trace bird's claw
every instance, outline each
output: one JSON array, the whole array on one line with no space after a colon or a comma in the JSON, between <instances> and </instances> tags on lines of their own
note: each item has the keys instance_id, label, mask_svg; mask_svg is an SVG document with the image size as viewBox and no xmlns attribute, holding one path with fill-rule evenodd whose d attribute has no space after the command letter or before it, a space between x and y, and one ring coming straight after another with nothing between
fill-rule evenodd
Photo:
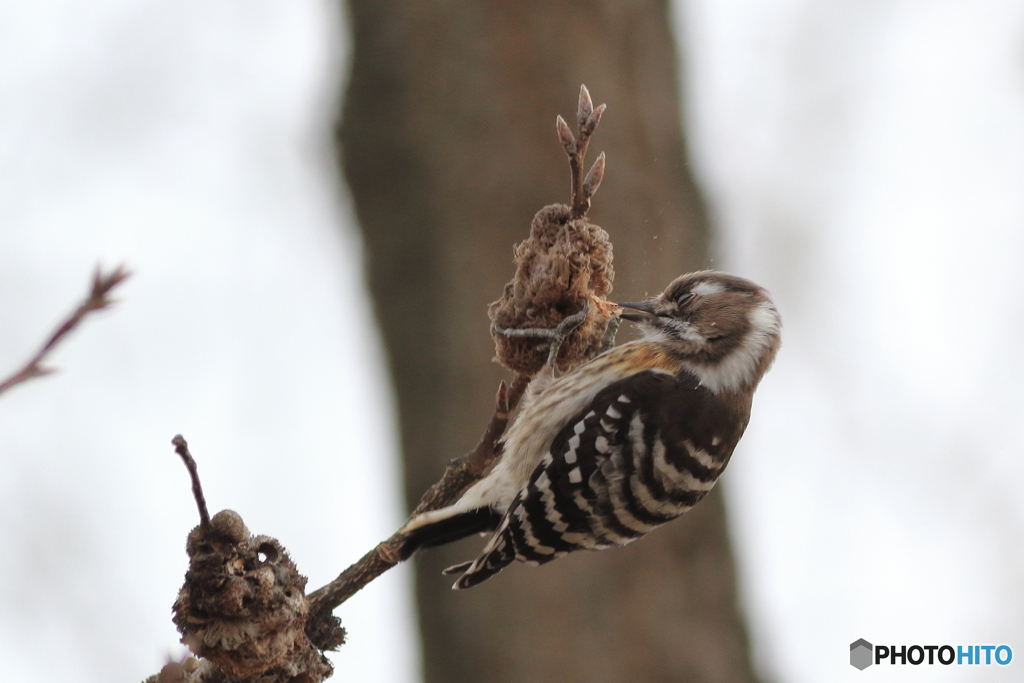
<instances>
[{"instance_id":1,"label":"bird's claw","mask_svg":"<svg viewBox=\"0 0 1024 683\"><path fill-rule=\"evenodd\" d=\"M584 300L582 309L578 312L565 318L554 328L518 328L506 329L495 325L493 329L499 334L512 338L534 337L547 340L537 346L538 350L548 349L548 356L547 363L553 374L557 374L556 362L561 346L569 335L581 326L589 313L589 301Z\"/></svg>"}]
</instances>

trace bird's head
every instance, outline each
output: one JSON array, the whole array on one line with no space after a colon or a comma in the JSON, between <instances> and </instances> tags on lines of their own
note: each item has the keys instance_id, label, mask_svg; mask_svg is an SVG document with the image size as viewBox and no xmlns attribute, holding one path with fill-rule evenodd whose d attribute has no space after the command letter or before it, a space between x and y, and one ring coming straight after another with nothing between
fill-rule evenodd
<instances>
[{"instance_id":1,"label":"bird's head","mask_svg":"<svg viewBox=\"0 0 1024 683\"><path fill-rule=\"evenodd\" d=\"M756 385L773 360L780 343L781 320L775 307L764 289L747 279L715 271L700 271L681 276L672 282L661 294L642 302L619 303L622 318L637 323L648 339L666 344L671 351L682 357L688 367L712 390L737 388Z\"/></svg>"}]
</instances>

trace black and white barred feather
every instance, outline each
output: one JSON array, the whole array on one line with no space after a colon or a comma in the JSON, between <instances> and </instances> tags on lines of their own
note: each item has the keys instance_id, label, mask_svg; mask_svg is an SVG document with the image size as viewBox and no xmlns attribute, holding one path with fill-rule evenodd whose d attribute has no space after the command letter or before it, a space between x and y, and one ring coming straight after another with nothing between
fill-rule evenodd
<instances>
[{"instance_id":1,"label":"black and white barred feather","mask_svg":"<svg viewBox=\"0 0 1024 683\"><path fill-rule=\"evenodd\" d=\"M709 492L724 469L746 423L744 407L717 398L688 373L678 378L663 372L645 371L608 386L560 432L526 485L513 502L478 559L467 568L455 587L467 588L480 583L516 559L537 566L579 549L596 550L625 545L689 510ZM670 419L681 414L690 418L683 421Z\"/></svg>"}]
</instances>

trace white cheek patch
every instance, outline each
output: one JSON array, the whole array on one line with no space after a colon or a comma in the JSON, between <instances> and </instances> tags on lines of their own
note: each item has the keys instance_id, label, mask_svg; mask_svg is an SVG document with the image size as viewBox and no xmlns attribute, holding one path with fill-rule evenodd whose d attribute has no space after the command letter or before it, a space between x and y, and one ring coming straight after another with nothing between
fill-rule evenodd
<instances>
[{"instance_id":1,"label":"white cheek patch","mask_svg":"<svg viewBox=\"0 0 1024 683\"><path fill-rule=\"evenodd\" d=\"M681 340L702 344L706 341L705 337L699 333L693 325L688 322L674 318L663 318L659 323L664 327L670 329L671 333L662 328L644 324L642 330L644 342L665 343L670 343Z\"/></svg>"},{"instance_id":2,"label":"white cheek patch","mask_svg":"<svg viewBox=\"0 0 1024 683\"><path fill-rule=\"evenodd\" d=\"M688 369L698 377L701 384L714 393L738 388L750 380L762 358L778 337L781 327L781 321L775 307L767 300L748 312L750 328L737 348L716 365L687 364Z\"/></svg>"},{"instance_id":3,"label":"white cheek patch","mask_svg":"<svg viewBox=\"0 0 1024 683\"><path fill-rule=\"evenodd\" d=\"M721 293L725 291L725 287L721 283L708 281L703 281L694 286L691 290L692 293L698 296L704 296Z\"/></svg>"},{"instance_id":4,"label":"white cheek patch","mask_svg":"<svg viewBox=\"0 0 1024 683\"><path fill-rule=\"evenodd\" d=\"M704 343L707 339L689 322L677 319L670 319L668 322L669 327L675 332L678 337L684 340L699 343Z\"/></svg>"}]
</instances>

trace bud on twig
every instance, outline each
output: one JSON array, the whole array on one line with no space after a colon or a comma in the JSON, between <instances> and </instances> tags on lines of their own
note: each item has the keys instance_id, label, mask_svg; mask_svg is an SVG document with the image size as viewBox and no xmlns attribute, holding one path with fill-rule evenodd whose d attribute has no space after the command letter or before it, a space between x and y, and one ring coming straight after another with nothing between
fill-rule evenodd
<instances>
[{"instance_id":1,"label":"bud on twig","mask_svg":"<svg viewBox=\"0 0 1024 683\"><path fill-rule=\"evenodd\" d=\"M588 90L585 85L581 85L580 91L577 116L578 128L582 130L594 109L592 100Z\"/></svg>"},{"instance_id":2,"label":"bud on twig","mask_svg":"<svg viewBox=\"0 0 1024 683\"><path fill-rule=\"evenodd\" d=\"M560 142L568 155L574 155L576 152L576 140L565 121L559 114L556 118L556 126Z\"/></svg>"},{"instance_id":3,"label":"bud on twig","mask_svg":"<svg viewBox=\"0 0 1024 683\"><path fill-rule=\"evenodd\" d=\"M585 122L580 128L580 136L589 138L593 134L597 127L606 108L606 104L602 104L593 111Z\"/></svg>"},{"instance_id":4,"label":"bud on twig","mask_svg":"<svg viewBox=\"0 0 1024 683\"><path fill-rule=\"evenodd\" d=\"M583 194L588 199L594 195L602 182L605 168L605 154L603 151L594 163L583 182Z\"/></svg>"}]
</instances>

